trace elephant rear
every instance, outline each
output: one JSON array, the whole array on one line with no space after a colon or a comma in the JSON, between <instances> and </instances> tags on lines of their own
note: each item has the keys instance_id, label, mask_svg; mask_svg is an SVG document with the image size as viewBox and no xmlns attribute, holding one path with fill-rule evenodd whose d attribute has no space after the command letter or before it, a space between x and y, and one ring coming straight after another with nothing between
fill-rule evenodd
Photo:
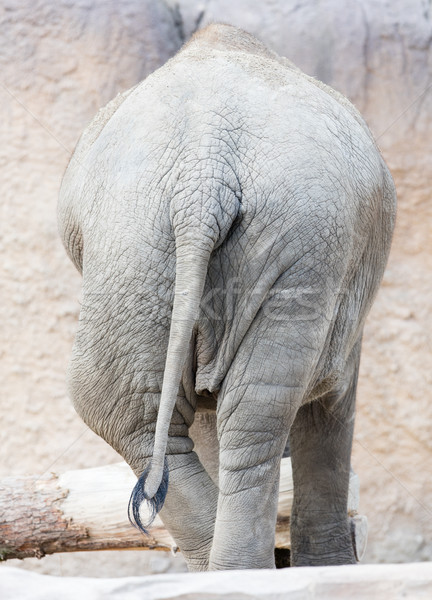
<instances>
[{"instance_id":1,"label":"elephant rear","mask_svg":"<svg viewBox=\"0 0 432 600\"><path fill-rule=\"evenodd\" d=\"M63 182L59 212L61 233L69 254L83 275L83 301L69 377L70 392L78 412L91 427L121 453L139 477L132 499L133 518L141 527L140 502L146 499L158 511L193 569L272 567L280 458L290 434L295 492L292 519L293 560L295 564L337 564L355 561L346 509L356 387L363 324L385 268L394 221L395 197L391 177L360 115L342 96L305 75L243 31L217 24L200 33L171 61L109 107L101 121L98 117L80 141ZM194 452L189 433L199 393L217 397L217 425L220 448L219 486L214 483Z\"/></svg>"}]
</instances>

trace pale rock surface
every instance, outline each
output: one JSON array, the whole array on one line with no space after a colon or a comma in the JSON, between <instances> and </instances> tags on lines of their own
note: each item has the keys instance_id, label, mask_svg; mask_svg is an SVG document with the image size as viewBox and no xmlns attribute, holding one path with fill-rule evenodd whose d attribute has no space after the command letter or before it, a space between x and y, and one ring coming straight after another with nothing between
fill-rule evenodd
<instances>
[{"instance_id":1,"label":"pale rock surface","mask_svg":"<svg viewBox=\"0 0 432 600\"><path fill-rule=\"evenodd\" d=\"M339 567L308 567L293 569L215 572L186 574L154 575L150 577L137 577L102 579L76 577L72 578L62 578L23 572L6 566L1 568L0 593L2 600L55 600L75 600L79 598L83 600L193 600L199 598L210 600L257 600L359 600L400 600L408 598L412 600L429 599L432 595L432 562L400 565L355 565Z\"/></svg>"},{"instance_id":2,"label":"pale rock surface","mask_svg":"<svg viewBox=\"0 0 432 600\"><path fill-rule=\"evenodd\" d=\"M384 282L366 327L353 462L361 483L361 512L369 517L369 545L365 560L382 562L432 560L432 469L431 465L432 387L431 299L432 295L432 203L430 197L430 168L432 156L432 31L430 3L425 0L359 1L313 0L169 0L178 10L170 12L161 0L125 0L117 3L98 0L40 0L30 3L8 0L0 8L1 126L0 274L2 293L2 318L0 324L1 476L85 468L119 461L119 457L80 421L66 396L65 373L78 315L80 279L63 251L57 235L55 208L61 176L80 132L98 109L120 91L131 87L173 54L191 31L213 19L237 24L258 35L271 47L349 96L366 117L393 172L399 193L399 214L392 254ZM80 556L57 556L25 561L23 565L60 575L130 575L172 568L170 555L143 553L99 553ZM179 25L178 13L183 15L183 33ZM176 558L174 568L185 568Z\"/></svg>"}]
</instances>

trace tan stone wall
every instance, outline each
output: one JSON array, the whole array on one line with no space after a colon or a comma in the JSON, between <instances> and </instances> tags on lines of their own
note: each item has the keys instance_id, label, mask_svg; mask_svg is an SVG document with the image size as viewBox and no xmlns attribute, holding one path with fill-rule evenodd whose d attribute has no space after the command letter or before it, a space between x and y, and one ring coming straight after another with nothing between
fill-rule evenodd
<instances>
[{"instance_id":1,"label":"tan stone wall","mask_svg":"<svg viewBox=\"0 0 432 600\"><path fill-rule=\"evenodd\" d=\"M2 311L0 343L1 475L58 471L115 462L119 457L78 419L65 393L65 372L78 316L80 280L66 256L57 235L55 206L61 176L79 134L97 109L121 90L127 89L165 61L181 44L179 27L162 1L124 0L118 3L93 0L41 0L31 3L5 0L0 18L1 196L0 272L2 295ZM349 0L342 10L340 1L240 0L184 0L180 2L186 34L213 17L245 27L306 70L347 94L363 112L376 136L396 180L399 197L399 214L392 254L383 285L366 327L353 462L362 483L361 507L371 523L367 561L410 561L432 559L431 387L432 379L431 309L432 285L430 170L432 150L431 17L426 0L382 2ZM46 557L35 568L52 574L119 575L165 570L172 564L169 556L140 553L102 553L95 555ZM35 569L31 560L23 564Z\"/></svg>"}]
</instances>

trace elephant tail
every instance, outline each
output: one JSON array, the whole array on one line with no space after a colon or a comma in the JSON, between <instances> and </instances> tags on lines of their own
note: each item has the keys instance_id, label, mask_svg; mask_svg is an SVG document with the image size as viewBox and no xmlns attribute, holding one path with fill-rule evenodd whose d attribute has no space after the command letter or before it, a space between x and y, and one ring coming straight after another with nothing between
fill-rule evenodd
<instances>
[{"instance_id":1,"label":"elephant tail","mask_svg":"<svg viewBox=\"0 0 432 600\"><path fill-rule=\"evenodd\" d=\"M199 246L192 243L180 245L177 242L175 292L169 340L160 403L156 425L153 455L149 466L139 478L129 501L129 518L132 523L145 532L163 505L168 487L168 468L165 456L168 439L168 432L177 397L191 337L198 316L200 303L204 288L212 246L204 249L202 241ZM143 501L147 502L150 514L147 524L142 523L139 510Z\"/></svg>"}]
</instances>

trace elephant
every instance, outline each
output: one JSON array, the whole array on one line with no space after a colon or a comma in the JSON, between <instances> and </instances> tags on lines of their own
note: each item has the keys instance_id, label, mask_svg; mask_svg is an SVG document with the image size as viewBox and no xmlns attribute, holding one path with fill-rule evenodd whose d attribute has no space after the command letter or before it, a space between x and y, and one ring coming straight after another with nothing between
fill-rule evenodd
<instances>
[{"instance_id":1,"label":"elephant","mask_svg":"<svg viewBox=\"0 0 432 600\"><path fill-rule=\"evenodd\" d=\"M75 408L86 424L123 456L138 478L129 506L132 521L145 531L150 524L141 522L140 507L145 500L161 518L187 560L189 570L273 568L280 461L289 440L295 491L291 517L291 561L294 566L356 563L347 514L347 497L361 341L365 320L384 274L394 228L396 199L392 177L363 118L344 96L304 73L243 30L215 23L200 31L164 66L102 108L81 136L62 180L58 210L59 231L68 255L83 277L82 305L68 373L68 391ZM217 451L217 465L202 458Z\"/></svg>"}]
</instances>

